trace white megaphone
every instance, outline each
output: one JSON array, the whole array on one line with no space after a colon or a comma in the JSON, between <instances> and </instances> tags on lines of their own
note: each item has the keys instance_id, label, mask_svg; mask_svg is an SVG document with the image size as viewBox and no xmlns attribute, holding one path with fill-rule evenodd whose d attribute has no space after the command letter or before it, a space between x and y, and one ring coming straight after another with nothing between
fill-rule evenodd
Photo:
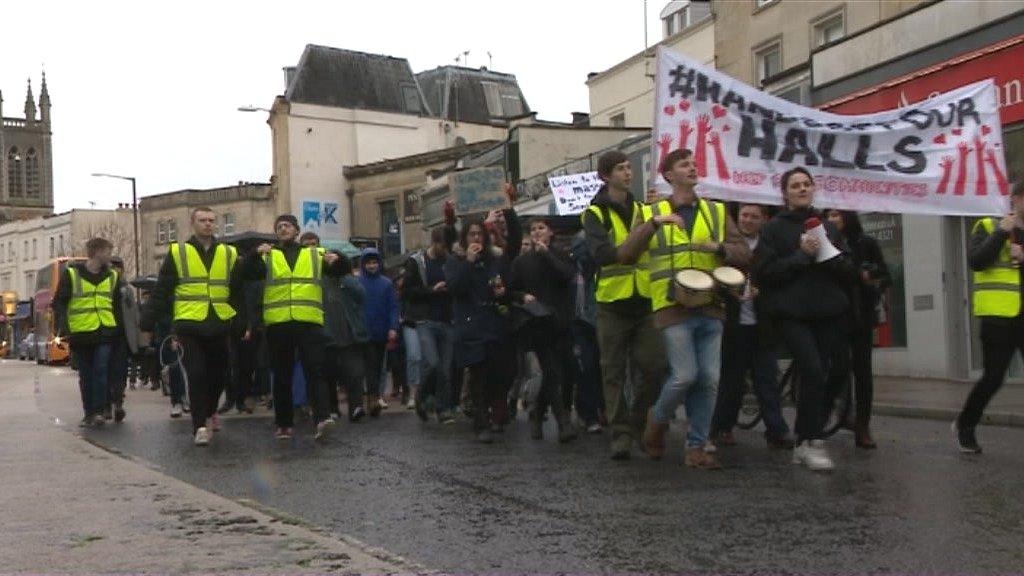
<instances>
[{"instance_id":1,"label":"white megaphone","mask_svg":"<svg viewBox=\"0 0 1024 576\"><path fill-rule=\"evenodd\" d=\"M805 235L815 238L819 241L819 248L816 257L816 262L819 263L827 261L840 255L841 253L831 242L828 237L824 226L818 217L810 217L804 223Z\"/></svg>"}]
</instances>

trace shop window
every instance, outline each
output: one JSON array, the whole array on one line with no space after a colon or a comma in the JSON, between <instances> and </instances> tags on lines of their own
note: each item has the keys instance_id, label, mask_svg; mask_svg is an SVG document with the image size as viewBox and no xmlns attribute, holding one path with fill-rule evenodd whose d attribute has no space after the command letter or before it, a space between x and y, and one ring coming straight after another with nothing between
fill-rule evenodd
<instances>
[{"instance_id":1,"label":"shop window","mask_svg":"<svg viewBox=\"0 0 1024 576\"><path fill-rule=\"evenodd\" d=\"M875 239L878 243L892 279L892 286L883 294L878 313L880 322L875 332L875 346L880 347L907 347L907 321L905 275L902 230L903 218L900 214L877 213L866 213L859 216L865 234ZM864 311L869 314L876 311Z\"/></svg>"}]
</instances>

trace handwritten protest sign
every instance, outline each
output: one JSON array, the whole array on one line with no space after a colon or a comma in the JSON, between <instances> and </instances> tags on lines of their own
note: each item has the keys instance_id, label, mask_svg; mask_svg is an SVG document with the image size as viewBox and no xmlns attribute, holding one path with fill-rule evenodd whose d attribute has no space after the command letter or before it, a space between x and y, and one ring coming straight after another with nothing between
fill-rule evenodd
<instances>
[{"instance_id":1,"label":"handwritten protest sign","mask_svg":"<svg viewBox=\"0 0 1024 576\"><path fill-rule=\"evenodd\" d=\"M456 172L449 175L449 184L456 201L456 211L458 215L477 213L506 208L508 204L508 199L503 190L504 178L504 170L499 167L485 167L475 169Z\"/></svg>"},{"instance_id":2,"label":"handwritten protest sign","mask_svg":"<svg viewBox=\"0 0 1024 576\"><path fill-rule=\"evenodd\" d=\"M780 175L794 166L806 166L817 184L815 205L853 210L945 215L998 215L1007 211L1009 190L996 91L992 80L974 83L900 109L865 115L839 115L797 105L761 91L666 48L659 47L656 83L655 127L652 136L652 158L656 159L651 182L663 193L671 188L658 171L662 158L673 149L691 149L700 180L699 193L718 199L774 204L781 204Z\"/></svg>"},{"instance_id":3,"label":"handwritten protest sign","mask_svg":"<svg viewBox=\"0 0 1024 576\"><path fill-rule=\"evenodd\" d=\"M549 177L548 182L554 198L558 215L568 215L579 214L589 206L591 200L603 183L596 172L591 172Z\"/></svg>"}]
</instances>

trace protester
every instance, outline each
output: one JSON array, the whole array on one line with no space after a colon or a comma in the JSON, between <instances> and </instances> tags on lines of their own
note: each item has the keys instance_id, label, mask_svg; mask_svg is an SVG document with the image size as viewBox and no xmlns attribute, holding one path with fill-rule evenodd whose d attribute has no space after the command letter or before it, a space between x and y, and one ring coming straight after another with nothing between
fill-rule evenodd
<instances>
[{"instance_id":1,"label":"protester","mask_svg":"<svg viewBox=\"0 0 1024 576\"><path fill-rule=\"evenodd\" d=\"M864 233L859 217L854 211L828 210L827 215L829 220L842 234L850 249L852 262L859 275L857 285L850 286L851 306L851 320L849 344L851 356L851 372L835 374L833 389L838 389L852 373L854 381L855 413L855 446L864 449L876 449L877 445L870 432L870 422L873 394L873 368L872 364L873 332L879 321L879 309L883 292L892 284L891 276L877 241Z\"/></svg>"},{"instance_id":2,"label":"protester","mask_svg":"<svg viewBox=\"0 0 1024 576\"><path fill-rule=\"evenodd\" d=\"M184 243L171 243L159 273L158 280L142 319L142 329L152 331L157 319L170 311L173 318L173 331L181 348L190 401L195 446L207 446L212 439L212 433L220 429L220 423L216 411L219 398L229 374L229 358L228 339L231 320L237 313L229 302L231 292L242 290L241 276L235 268L237 253L234 247L220 243L215 236L217 216L210 207L198 207L193 210L190 219L194 234Z\"/></svg>"},{"instance_id":3,"label":"protester","mask_svg":"<svg viewBox=\"0 0 1024 576\"><path fill-rule=\"evenodd\" d=\"M252 340L254 330L252 325L251 306L245 285L230 294L229 302L237 314L231 319L229 333L229 375L223 404L218 410L218 414L225 414L233 408L239 413L252 413L252 409L245 402L252 393L255 352ZM239 255L236 265L241 270L245 265L245 256ZM249 258L256 257L250 253Z\"/></svg>"},{"instance_id":4,"label":"protester","mask_svg":"<svg viewBox=\"0 0 1024 576\"><path fill-rule=\"evenodd\" d=\"M1022 292L1022 264L1024 260L1024 184L1018 182L1011 193L1011 212L1001 218L981 218L973 226L968 260L973 273L972 309L974 315L980 318L980 331L982 347L983 373L968 395L961 411L951 426L960 451L966 453L982 453L976 437L976 429L989 402L1002 386L1015 351L1020 350L1024 355L1024 311L1021 306Z\"/></svg>"},{"instance_id":5,"label":"protester","mask_svg":"<svg viewBox=\"0 0 1024 576\"><path fill-rule=\"evenodd\" d=\"M454 331L452 325L451 301L444 275L444 265L449 253L448 247L453 239L447 227L439 227L431 230L431 244L427 249L415 252L405 261L405 280L403 291L405 321L411 324L418 340L422 359L419 385L414 384L413 397L417 414L426 421L432 408L436 410L438 421L447 424L454 423L455 419L452 411L456 403L452 395L451 375L454 346ZM427 390L428 384L432 386L432 390Z\"/></svg>"},{"instance_id":6,"label":"protester","mask_svg":"<svg viewBox=\"0 0 1024 576\"><path fill-rule=\"evenodd\" d=\"M611 457L617 460L630 458L634 440L639 439L643 431L647 411L657 397L665 371L665 354L662 338L654 327L646 256L642 256L635 266L626 264L622 255L622 245L633 227L639 222L642 205L631 195L632 169L629 159L621 151L609 151L598 159L598 174L604 183L581 218L589 248L599 269L596 292L597 309L597 333L601 358L601 369L608 422L612 428ZM643 375L632 383L631 401L627 401L626 391L629 366Z\"/></svg>"},{"instance_id":7,"label":"protester","mask_svg":"<svg viewBox=\"0 0 1024 576\"><path fill-rule=\"evenodd\" d=\"M377 417L386 406L383 396L383 384L386 371L386 359L388 346L397 343L399 323L397 299L392 281L382 273L382 262L379 252L374 248L365 248L361 256L361 274L359 278L365 293L363 305L364 319L369 338L365 351L367 408L371 416Z\"/></svg>"},{"instance_id":8,"label":"protester","mask_svg":"<svg viewBox=\"0 0 1024 576\"><path fill-rule=\"evenodd\" d=\"M493 443L493 433L502 431L507 421L507 395L513 376L515 360L510 340L508 308L511 303L511 295L506 285L511 263L520 252L522 233L514 208L514 189L506 184L509 205L502 217L507 225L506 250L493 246L484 221L473 220L463 226L457 253L447 257L444 269L447 288L452 297L459 365L469 368L469 387L472 398L473 427L479 442ZM497 218L492 212L490 219Z\"/></svg>"},{"instance_id":9,"label":"protester","mask_svg":"<svg viewBox=\"0 0 1024 576\"><path fill-rule=\"evenodd\" d=\"M352 262L337 251L339 257L338 268L341 278L325 277L323 281L325 321L324 327L327 339L325 374L328 385L328 399L332 414L340 414L338 391L342 386L346 391L348 419L352 422L359 422L365 415L363 400L366 371L365 360L367 353L365 349L369 341L369 335L366 329L363 307L365 292L361 281L352 274Z\"/></svg>"},{"instance_id":10,"label":"protester","mask_svg":"<svg viewBox=\"0 0 1024 576\"><path fill-rule=\"evenodd\" d=\"M53 303L58 327L57 336L67 336L72 355L78 374L84 416L79 426L101 426L105 423L103 413L107 402L111 355L115 342L124 338L121 320L123 281L110 266L113 246L107 239L91 238L85 246L88 259L84 263L70 263L62 274Z\"/></svg>"},{"instance_id":11,"label":"protester","mask_svg":"<svg viewBox=\"0 0 1024 576\"><path fill-rule=\"evenodd\" d=\"M527 348L536 353L543 375L540 393L531 416L531 436L535 439L542 439L545 410L550 407L555 418L560 442L568 442L576 437L562 392L563 386L571 386L570 365L566 361L572 359L570 330L573 314L570 288L575 275L575 269L567 254L552 245L553 233L550 221L542 217L536 217L529 223L532 249L519 255L512 264L509 283L515 305L514 323Z\"/></svg>"},{"instance_id":12,"label":"protester","mask_svg":"<svg viewBox=\"0 0 1024 576\"><path fill-rule=\"evenodd\" d=\"M695 191L698 175L692 152L684 149L668 153L660 167L661 174L672 187L672 195L644 209L644 224L633 228L622 247L623 257L619 260L628 263L634 261L644 252L650 259L650 293L655 325L662 333L670 371L656 403L649 411L643 441L649 456L657 460L665 455L665 435L679 405L684 403L689 424L686 438L685 465L696 468L715 469L721 466L714 455L706 450L721 368L721 339L725 314L722 298L709 289L706 301L692 304L678 301L674 294L677 270L688 269L703 271L710 281L712 271L723 265L746 266L750 260L750 251L722 203L699 198Z\"/></svg>"},{"instance_id":13,"label":"protester","mask_svg":"<svg viewBox=\"0 0 1024 576\"><path fill-rule=\"evenodd\" d=\"M248 259L246 277L251 281L264 281L263 318L273 371L273 400L276 428L275 437L281 440L292 439L294 422L292 399L293 373L297 359L301 359L302 371L310 389L315 427L314 439L323 439L335 422L330 418L327 388L323 373L325 343L323 333L324 319L321 276L340 276L337 253L325 253L322 248L301 246L296 240L299 234L298 220L291 213L277 216L274 224L279 246L263 243L258 248L259 257Z\"/></svg>"},{"instance_id":14,"label":"protester","mask_svg":"<svg viewBox=\"0 0 1024 576\"><path fill-rule=\"evenodd\" d=\"M129 372L129 358L138 354L140 341L139 324L139 311L133 288L124 281L120 287L120 316L124 337L113 341L110 364L109 393L104 418L120 423L126 418L124 406L125 393ZM121 279L125 279L123 259L115 255L111 260L111 267Z\"/></svg>"},{"instance_id":15,"label":"protester","mask_svg":"<svg viewBox=\"0 0 1024 576\"><path fill-rule=\"evenodd\" d=\"M825 390L830 362L836 350L842 346L843 331L839 329L851 306L846 289L858 281L846 244L838 230L813 207L815 188L813 179L805 168L797 167L782 174L781 187L786 207L765 226L758 248L759 253L754 279L767 302L767 310L774 319L779 334L793 358L800 378L796 425L797 444L793 454L793 463L806 465L810 470L831 470L834 465L824 446L822 430L826 413ZM838 250L839 255L818 263L819 251L829 249L823 241L804 231L811 217L822 221L828 242Z\"/></svg>"},{"instance_id":16,"label":"protester","mask_svg":"<svg viewBox=\"0 0 1024 576\"><path fill-rule=\"evenodd\" d=\"M726 300L726 320L723 334L722 373L712 425L712 438L716 446L729 446L737 444L732 431L737 422L742 403L746 376L750 374L754 391L765 427L765 440L770 448L791 449L794 444L787 424L782 414L780 392L777 376L777 345L770 320L765 309L765 300L760 294L758 288L749 277L739 300ZM759 254L757 250L760 240L760 232L768 217L767 207L756 204L740 204L738 211L738 228L746 244L754 253L755 263Z\"/></svg>"},{"instance_id":17,"label":"protester","mask_svg":"<svg viewBox=\"0 0 1024 576\"><path fill-rule=\"evenodd\" d=\"M573 283L573 304L574 314L572 326L573 352L577 386L576 411L588 433L597 434L603 432L603 425L605 406L602 388L600 365L600 357L596 332L597 304L595 297L596 267L594 260L587 247L585 233L581 230L573 238L570 255L576 270Z\"/></svg>"}]
</instances>

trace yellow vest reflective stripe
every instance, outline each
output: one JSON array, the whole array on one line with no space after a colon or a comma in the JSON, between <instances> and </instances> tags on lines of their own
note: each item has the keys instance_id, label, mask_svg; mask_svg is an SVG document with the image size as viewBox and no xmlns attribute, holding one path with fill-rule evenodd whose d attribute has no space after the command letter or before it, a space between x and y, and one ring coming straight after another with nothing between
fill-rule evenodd
<instances>
[{"instance_id":1,"label":"yellow vest reflective stripe","mask_svg":"<svg viewBox=\"0 0 1024 576\"><path fill-rule=\"evenodd\" d=\"M973 312L976 316L1016 317L1021 311L1020 269L1014 266L1010 257L1010 240L1004 243L995 262L988 268L973 273L973 292L972 296ZM975 223L972 234L982 227L991 235L995 229L995 221L991 218L984 218Z\"/></svg>"},{"instance_id":2,"label":"yellow vest reflective stripe","mask_svg":"<svg viewBox=\"0 0 1024 576\"><path fill-rule=\"evenodd\" d=\"M71 281L72 293L68 308L68 319L69 329L72 334L86 333L98 330L101 326L110 328L117 327L113 306L114 290L117 284L117 271L110 270L107 276L98 284L94 284L82 278L74 267L70 266L67 269Z\"/></svg>"},{"instance_id":3,"label":"yellow vest reflective stripe","mask_svg":"<svg viewBox=\"0 0 1024 576\"><path fill-rule=\"evenodd\" d=\"M648 266L648 257L645 252L635 265L611 264L600 268L597 275L596 301L605 303L629 299L636 293L645 298L650 297ZM627 227L614 209L608 209L610 224L609 236L614 246L618 247L625 241L632 226ZM587 210L592 213L604 224L604 211L601 207L592 205ZM634 201L634 221L640 222L643 205Z\"/></svg>"},{"instance_id":4,"label":"yellow vest reflective stripe","mask_svg":"<svg viewBox=\"0 0 1024 576\"><path fill-rule=\"evenodd\" d=\"M673 274L685 268L694 268L710 272L721 265L719 257L715 253L691 249L696 244L724 241L726 216L725 205L719 202L708 201L700 199L691 236L686 231L673 224L662 224L651 239L648 250L650 257L650 275L652 307L655 311L675 304L672 295ZM663 200L646 209L645 218L654 216L671 214L673 210L670 200Z\"/></svg>"},{"instance_id":5,"label":"yellow vest reflective stripe","mask_svg":"<svg viewBox=\"0 0 1024 576\"><path fill-rule=\"evenodd\" d=\"M206 269L198 250L192 245L186 242L170 244L169 253L175 265L179 280L175 289L173 315L173 320L202 321L206 319L211 304L219 320L228 320L235 316L236 312L228 302L229 296L229 278L237 259L237 251L235 247L222 244L216 246L210 270Z\"/></svg>"},{"instance_id":6,"label":"yellow vest reflective stripe","mask_svg":"<svg viewBox=\"0 0 1024 576\"><path fill-rule=\"evenodd\" d=\"M323 325L324 319L321 283L324 249L316 247L302 248L296 259L294 269L290 268L283 252L275 247L264 259L267 269L267 276L265 284L263 302L264 309L263 316L265 325L270 325L292 321L306 322Z\"/></svg>"}]
</instances>

